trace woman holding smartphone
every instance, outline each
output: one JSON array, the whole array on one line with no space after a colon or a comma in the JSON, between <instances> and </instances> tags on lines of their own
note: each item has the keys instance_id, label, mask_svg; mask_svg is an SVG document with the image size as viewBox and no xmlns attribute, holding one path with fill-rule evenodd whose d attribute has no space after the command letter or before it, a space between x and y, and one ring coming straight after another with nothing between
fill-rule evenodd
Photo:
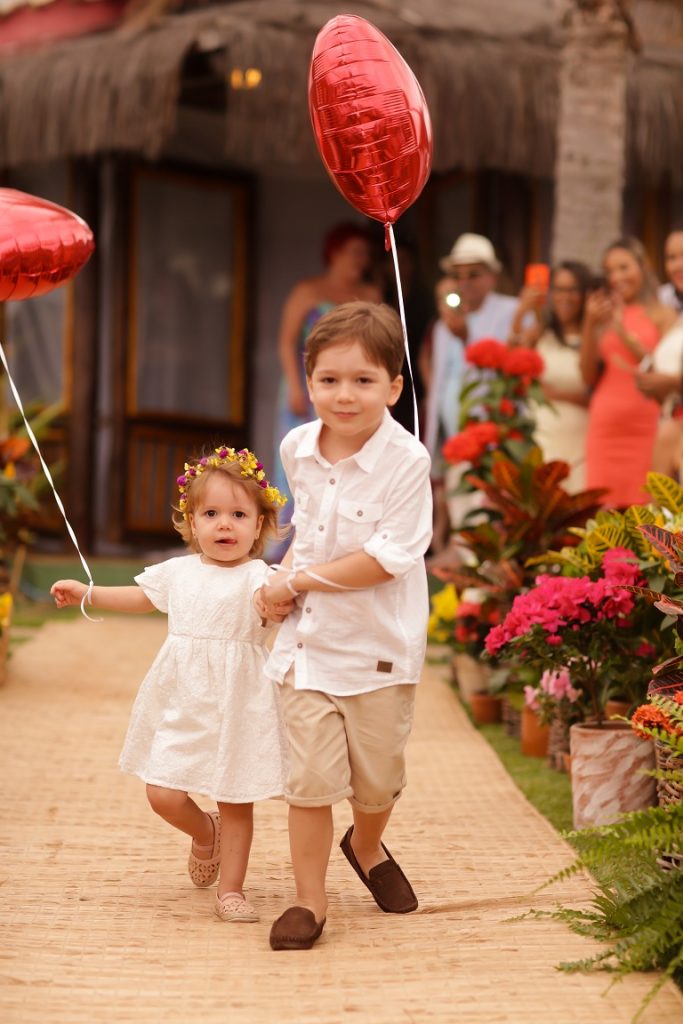
<instances>
[{"instance_id":1,"label":"woman holding smartphone","mask_svg":"<svg viewBox=\"0 0 683 1024\"><path fill-rule=\"evenodd\" d=\"M592 389L586 446L587 464L587 487L607 487L604 503L611 507L622 508L646 501L644 486L647 473L651 470L660 409L657 402L641 393L636 384L636 375L640 367L647 366L661 336L675 321L675 312L663 306L657 297L657 284L641 244L636 239L620 238L607 248L603 259L606 287L599 287L588 297L582 335L580 364L585 385Z\"/></svg>"}]
</instances>

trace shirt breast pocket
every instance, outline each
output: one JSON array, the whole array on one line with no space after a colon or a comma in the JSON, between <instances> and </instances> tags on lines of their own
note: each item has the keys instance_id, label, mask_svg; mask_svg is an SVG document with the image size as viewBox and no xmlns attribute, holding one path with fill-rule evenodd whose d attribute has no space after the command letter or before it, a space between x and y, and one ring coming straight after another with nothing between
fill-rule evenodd
<instances>
[{"instance_id":1,"label":"shirt breast pocket","mask_svg":"<svg viewBox=\"0 0 683 1024\"><path fill-rule=\"evenodd\" d=\"M341 546L350 552L361 550L366 541L370 538L375 531L377 522L380 520L384 506L380 503L370 503L365 501L341 500L338 507L338 540Z\"/></svg>"}]
</instances>

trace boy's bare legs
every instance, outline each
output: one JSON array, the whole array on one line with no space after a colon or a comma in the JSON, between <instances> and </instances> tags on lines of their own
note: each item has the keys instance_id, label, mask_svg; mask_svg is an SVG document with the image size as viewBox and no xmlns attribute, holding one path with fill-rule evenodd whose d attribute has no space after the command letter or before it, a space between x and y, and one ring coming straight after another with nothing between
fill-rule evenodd
<instances>
[{"instance_id":1,"label":"boy's bare legs","mask_svg":"<svg viewBox=\"0 0 683 1024\"><path fill-rule=\"evenodd\" d=\"M171 825L190 836L199 848L204 848L202 852L198 849L194 851L198 859L210 859L212 846L214 839L214 826L209 814L200 808L185 792L147 784L146 788L148 801L155 812Z\"/></svg>"},{"instance_id":2,"label":"boy's bare legs","mask_svg":"<svg viewBox=\"0 0 683 1024\"><path fill-rule=\"evenodd\" d=\"M289 828L290 846L296 889L296 905L312 910L318 923L326 917L328 904L325 886L326 875L333 841L333 827L332 810L330 806L314 807L300 807L289 805Z\"/></svg>"},{"instance_id":3,"label":"boy's bare legs","mask_svg":"<svg viewBox=\"0 0 683 1024\"><path fill-rule=\"evenodd\" d=\"M381 845L381 839L393 809L393 805L384 811L376 813L363 812L354 806L353 811L354 826L350 841L351 847L358 862L367 878L371 869L388 859Z\"/></svg>"},{"instance_id":4,"label":"boy's bare legs","mask_svg":"<svg viewBox=\"0 0 683 1024\"><path fill-rule=\"evenodd\" d=\"M253 835L253 804L236 804L218 803L221 821L220 873L218 887L218 897L222 896L229 892L243 894L243 885L247 870Z\"/></svg>"}]
</instances>

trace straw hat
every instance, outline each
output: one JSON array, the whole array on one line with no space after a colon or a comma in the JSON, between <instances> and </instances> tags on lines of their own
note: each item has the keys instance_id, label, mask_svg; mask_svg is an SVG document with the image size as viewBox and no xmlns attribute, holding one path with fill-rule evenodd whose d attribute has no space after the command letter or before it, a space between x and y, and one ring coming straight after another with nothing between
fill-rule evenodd
<instances>
[{"instance_id":1,"label":"straw hat","mask_svg":"<svg viewBox=\"0 0 683 1024\"><path fill-rule=\"evenodd\" d=\"M502 266L495 253L495 249L489 239L484 236L473 233L464 233L458 237L448 255L440 260L439 264L442 270L448 271L459 265L474 264L483 264L495 273L501 272Z\"/></svg>"}]
</instances>

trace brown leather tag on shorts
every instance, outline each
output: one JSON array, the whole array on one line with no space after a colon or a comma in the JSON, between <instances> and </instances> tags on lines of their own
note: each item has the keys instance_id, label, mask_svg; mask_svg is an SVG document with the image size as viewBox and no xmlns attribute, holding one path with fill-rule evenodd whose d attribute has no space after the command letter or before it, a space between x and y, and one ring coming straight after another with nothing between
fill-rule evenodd
<instances>
[{"instance_id":1,"label":"brown leather tag on shorts","mask_svg":"<svg viewBox=\"0 0 683 1024\"><path fill-rule=\"evenodd\" d=\"M380 672L390 673L393 667L393 663L385 661L378 661L377 666L377 671Z\"/></svg>"}]
</instances>

